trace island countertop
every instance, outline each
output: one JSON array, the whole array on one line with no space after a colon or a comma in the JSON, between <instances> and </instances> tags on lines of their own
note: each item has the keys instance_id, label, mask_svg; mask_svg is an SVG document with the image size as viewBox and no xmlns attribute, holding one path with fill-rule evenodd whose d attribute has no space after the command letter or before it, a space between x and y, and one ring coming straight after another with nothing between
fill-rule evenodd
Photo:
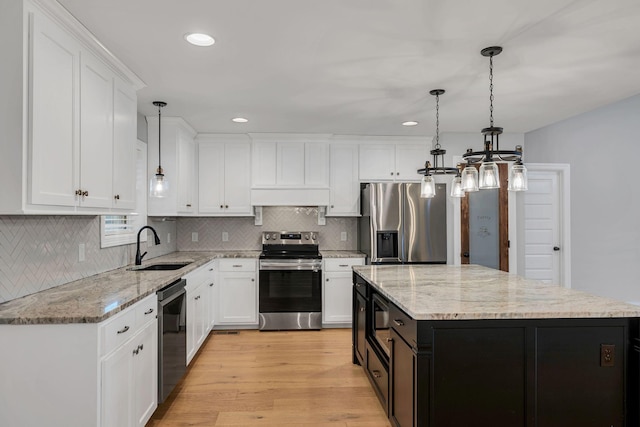
<instances>
[{"instance_id":1,"label":"island countertop","mask_svg":"<svg viewBox=\"0 0 640 427\"><path fill-rule=\"evenodd\" d=\"M354 267L354 271L383 295L416 320L450 320L584 318L640 317L640 307L615 300L523 278L514 274L475 265L368 265Z\"/></svg>"}]
</instances>

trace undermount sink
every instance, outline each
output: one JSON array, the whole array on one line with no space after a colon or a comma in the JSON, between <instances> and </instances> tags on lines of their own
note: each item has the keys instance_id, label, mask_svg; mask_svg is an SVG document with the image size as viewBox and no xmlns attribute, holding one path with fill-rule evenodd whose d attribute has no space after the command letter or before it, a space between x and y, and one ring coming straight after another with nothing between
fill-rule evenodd
<instances>
[{"instance_id":1,"label":"undermount sink","mask_svg":"<svg viewBox=\"0 0 640 427\"><path fill-rule=\"evenodd\" d=\"M129 270L134 271L151 271L176 270L184 267L190 264L192 262L188 262L184 263L164 263L154 264L142 267L143 266L138 266L130 268Z\"/></svg>"}]
</instances>

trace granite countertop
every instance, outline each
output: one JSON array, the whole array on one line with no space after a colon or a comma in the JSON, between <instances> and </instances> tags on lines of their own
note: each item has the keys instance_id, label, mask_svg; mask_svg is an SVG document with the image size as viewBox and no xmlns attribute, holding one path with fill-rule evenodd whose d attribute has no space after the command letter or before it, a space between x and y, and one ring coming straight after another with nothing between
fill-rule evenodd
<instances>
[{"instance_id":1,"label":"granite countertop","mask_svg":"<svg viewBox=\"0 0 640 427\"><path fill-rule=\"evenodd\" d=\"M448 265L370 265L354 267L354 271L415 320L447 320L553 318L593 318L640 317L640 307L611 299L597 296L579 291L546 284L538 281L525 279L517 275L475 265L452 266Z\"/></svg>"},{"instance_id":2,"label":"granite countertop","mask_svg":"<svg viewBox=\"0 0 640 427\"><path fill-rule=\"evenodd\" d=\"M179 270L169 271L132 271L128 269L136 266L131 265L92 276L0 304L0 324L49 324L72 323L98 323L110 317L215 258L258 258L260 251L215 251L211 252L176 252L143 262L143 266L151 264L181 262L192 262Z\"/></svg>"},{"instance_id":3,"label":"granite countertop","mask_svg":"<svg viewBox=\"0 0 640 427\"><path fill-rule=\"evenodd\" d=\"M363 253L358 251L350 250L320 250L320 254L322 255L323 259L326 258L364 258L367 256Z\"/></svg>"}]
</instances>

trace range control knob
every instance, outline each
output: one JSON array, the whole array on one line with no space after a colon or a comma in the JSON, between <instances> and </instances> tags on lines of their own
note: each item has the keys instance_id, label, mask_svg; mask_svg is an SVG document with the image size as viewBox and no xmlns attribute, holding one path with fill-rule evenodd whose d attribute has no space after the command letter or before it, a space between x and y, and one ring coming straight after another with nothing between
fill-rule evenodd
<instances>
[{"instance_id":1,"label":"range control knob","mask_svg":"<svg viewBox=\"0 0 640 427\"><path fill-rule=\"evenodd\" d=\"M312 234L311 236L312 240L316 240L317 239L317 235L316 234Z\"/></svg>"},{"instance_id":2,"label":"range control knob","mask_svg":"<svg viewBox=\"0 0 640 427\"><path fill-rule=\"evenodd\" d=\"M309 240L309 238L310 238L308 234L306 234L304 235L305 239L305 240Z\"/></svg>"},{"instance_id":3,"label":"range control knob","mask_svg":"<svg viewBox=\"0 0 640 427\"><path fill-rule=\"evenodd\" d=\"M273 234L272 235L272 239L275 240L277 239L277 234L275 233Z\"/></svg>"},{"instance_id":4,"label":"range control knob","mask_svg":"<svg viewBox=\"0 0 640 427\"><path fill-rule=\"evenodd\" d=\"M270 235L268 234L265 235L265 240L270 240Z\"/></svg>"}]
</instances>

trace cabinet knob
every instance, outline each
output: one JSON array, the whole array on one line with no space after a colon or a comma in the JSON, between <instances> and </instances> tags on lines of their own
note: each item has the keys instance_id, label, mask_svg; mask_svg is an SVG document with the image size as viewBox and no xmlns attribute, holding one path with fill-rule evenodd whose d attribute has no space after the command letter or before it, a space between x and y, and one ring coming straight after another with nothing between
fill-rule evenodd
<instances>
[{"instance_id":1,"label":"cabinet knob","mask_svg":"<svg viewBox=\"0 0 640 427\"><path fill-rule=\"evenodd\" d=\"M375 378L381 378L381 375L379 371L378 370L374 370L373 369L372 374Z\"/></svg>"},{"instance_id":2,"label":"cabinet knob","mask_svg":"<svg viewBox=\"0 0 640 427\"><path fill-rule=\"evenodd\" d=\"M402 320L398 319L394 319L393 322L398 326L404 326L404 322Z\"/></svg>"},{"instance_id":3,"label":"cabinet knob","mask_svg":"<svg viewBox=\"0 0 640 427\"><path fill-rule=\"evenodd\" d=\"M230 207L227 205L225 205L225 209L228 209Z\"/></svg>"},{"instance_id":4,"label":"cabinet knob","mask_svg":"<svg viewBox=\"0 0 640 427\"><path fill-rule=\"evenodd\" d=\"M364 312L366 310L365 307L360 307L359 311L362 312Z\"/></svg>"},{"instance_id":5,"label":"cabinet knob","mask_svg":"<svg viewBox=\"0 0 640 427\"><path fill-rule=\"evenodd\" d=\"M87 196L89 196L89 192L88 191L84 191L82 195L86 197Z\"/></svg>"},{"instance_id":6,"label":"cabinet knob","mask_svg":"<svg viewBox=\"0 0 640 427\"><path fill-rule=\"evenodd\" d=\"M394 174L394 172L391 172L390 175L393 176Z\"/></svg>"},{"instance_id":7,"label":"cabinet knob","mask_svg":"<svg viewBox=\"0 0 640 427\"><path fill-rule=\"evenodd\" d=\"M186 207L190 207L193 205L190 204L186 204Z\"/></svg>"},{"instance_id":8,"label":"cabinet knob","mask_svg":"<svg viewBox=\"0 0 640 427\"><path fill-rule=\"evenodd\" d=\"M214 286L214 283L210 283L209 286L212 287Z\"/></svg>"},{"instance_id":9,"label":"cabinet knob","mask_svg":"<svg viewBox=\"0 0 640 427\"><path fill-rule=\"evenodd\" d=\"M390 337L385 340L388 342L393 342L393 338L390 338Z\"/></svg>"},{"instance_id":10,"label":"cabinet knob","mask_svg":"<svg viewBox=\"0 0 640 427\"><path fill-rule=\"evenodd\" d=\"M396 175L399 175L399 172L396 172Z\"/></svg>"},{"instance_id":11,"label":"cabinet knob","mask_svg":"<svg viewBox=\"0 0 640 427\"><path fill-rule=\"evenodd\" d=\"M119 195L115 195L114 198L115 200L119 200L120 198L120 196Z\"/></svg>"},{"instance_id":12,"label":"cabinet knob","mask_svg":"<svg viewBox=\"0 0 640 427\"><path fill-rule=\"evenodd\" d=\"M133 354L134 356L138 354L139 353L139 349L137 348L133 350Z\"/></svg>"},{"instance_id":13,"label":"cabinet knob","mask_svg":"<svg viewBox=\"0 0 640 427\"><path fill-rule=\"evenodd\" d=\"M143 344L140 344L138 347L139 350L143 350L144 347Z\"/></svg>"},{"instance_id":14,"label":"cabinet knob","mask_svg":"<svg viewBox=\"0 0 640 427\"><path fill-rule=\"evenodd\" d=\"M333 209L334 207L334 205L329 206Z\"/></svg>"},{"instance_id":15,"label":"cabinet knob","mask_svg":"<svg viewBox=\"0 0 640 427\"><path fill-rule=\"evenodd\" d=\"M326 282L329 282L331 280L328 278L326 278Z\"/></svg>"},{"instance_id":16,"label":"cabinet knob","mask_svg":"<svg viewBox=\"0 0 640 427\"><path fill-rule=\"evenodd\" d=\"M223 205L220 205L220 209L223 209Z\"/></svg>"},{"instance_id":17,"label":"cabinet knob","mask_svg":"<svg viewBox=\"0 0 640 427\"><path fill-rule=\"evenodd\" d=\"M560 251L560 247L556 246L554 246L553 249L555 251Z\"/></svg>"},{"instance_id":18,"label":"cabinet knob","mask_svg":"<svg viewBox=\"0 0 640 427\"><path fill-rule=\"evenodd\" d=\"M75 195L77 196L81 196L82 195L82 191L83 190L79 189L75 191Z\"/></svg>"},{"instance_id":19,"label":"cabinet knob","mask_svg":"<svg viewBox=\"0 0 640 427\"><path fill-rule=\"evenodd\" d=\"M250 280L253 282L255 282L255 279L253 278Z\"/></svg>"}]
</instances>

